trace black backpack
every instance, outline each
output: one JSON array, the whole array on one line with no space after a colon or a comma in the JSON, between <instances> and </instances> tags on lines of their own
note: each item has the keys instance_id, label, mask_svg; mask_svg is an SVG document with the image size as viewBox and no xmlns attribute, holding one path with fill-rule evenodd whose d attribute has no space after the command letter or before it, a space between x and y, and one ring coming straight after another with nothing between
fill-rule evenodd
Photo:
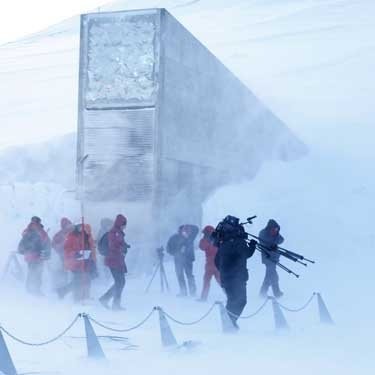
<instances>
[{"instance_id":1,"label":"black backpack","mask_svg":"<svg viewBox=\"0 0 375 375\"><path fill-rule=\"evenodd\" d=\"M41 238L39 234L34 230L28 230L23 236L18 246L18 251L21 255L28 251L31 252L39 253L43 250L43 246Z\"/></svg>"},{"instance_id":2,"label":"black backpack","mask_svg":"<svg viewBox=\"0 0 375 375\"><path fill-rule=\"evenodd\" d=\"M186 240L180 234L176 234L171 237L170 238L167 243L167 252L171 255L173 256L180 252L185 243Z\"/></svg>"},{"instance_id":3,"label":"black backpack","mask_svg":"<svg viewBox=\"0 0 375 375\"><path fill-rule=\"evenodd\" d=\"M106 232L100 239L98 243L98 249L99 253L103 256L107 256L109 251L109 237L108 239L109 232Z\"/></svg>"}]
</instances>

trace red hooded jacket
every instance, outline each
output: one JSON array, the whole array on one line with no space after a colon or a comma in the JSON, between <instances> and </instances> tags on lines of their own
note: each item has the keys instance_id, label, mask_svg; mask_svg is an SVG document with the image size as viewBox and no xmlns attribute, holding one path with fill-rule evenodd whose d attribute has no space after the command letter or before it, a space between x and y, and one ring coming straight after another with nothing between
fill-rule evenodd
<instances>
[{"instance_id":1,"label":"red hooded jacket","mask_svg":"<svg viewBox=\"0 0 375 375\"><path fill-rule=\"evenodd\" d=\"M79 258L79 252L82 250L90 250L95 251L95 246L94 241L90 233L87 232L85 227L84 244L84 249L82 242L82 233L76 229L75 229L67 235L64 245L64 264L66 269L72 271L86 271L85 266L85 261Z\"/></svg>"},{"instance_id":2,"label":"red hooded jacket","mask_svg":"<svg viewBox=\"0 0 375 375\"><path fill-rule=\"evenodd\" d=\"M69 219L65 218L61 218L61 230L54 235L52 242L52 246L54 250L59 254L57 255L63 256L64 254L64 243L67 236L72 230L73 228L72 223Z\"/></svg>"},{"instance_id":3,"label":"red hooded jacket","mask_svg":"<svg viewBox=\"0 0 375 375\"><path fill-rule=\"evenodd\" d=\"M42 257L42 252L50 253L50 245L51 243L47 233L41 223L37 223L32 221L22 233L22 239L19 246L19 250L24 256L25 262L29 263L39 262L44 259Z\"/></svg>"},{"instance_id":4,"label":"red hooded jacket","mask_svg":"<svg viewBox=\"0 0 375 375\"><path fill-rule=\"evenodd\" d=\"M111 268L116 269L122 271L126 273L127 269L125 262L126 246L125 238L124 240L125 235L122 229L122 225L126 225L127 221L126 217L120 214L116 218L114 225L109 232L108 237L108 253L105 259L105 265Z\"/></svg>"},{"instance_id":5,"label":"red hooded jacket","mask_svg":"<svg viewBox=\"0 0 375 375\"><path fill-rule=\"evenodd\" d=\"M200 240L199 244L199 248L206 253L206 267L209 267L216 268L214 260L218 250L216 246L214 246L209 237L214 230L215 229L211 226L206 226L203 231L204 237Z\"/></svg>"}]
</instances>

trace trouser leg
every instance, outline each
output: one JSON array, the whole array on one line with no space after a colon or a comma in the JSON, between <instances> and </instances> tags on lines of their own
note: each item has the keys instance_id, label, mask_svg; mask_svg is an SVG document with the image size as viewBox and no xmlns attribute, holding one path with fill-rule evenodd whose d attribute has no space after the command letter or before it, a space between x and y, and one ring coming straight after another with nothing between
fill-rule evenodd
<instances>
[{"instance_id":1,"label":"trouser leg","mask_svg":"<svg viewBox=\"0 0 375 375\"><path fill-rule=\"evenodd\" d=\"M68 282L68 275L64 267L64 260L62 256L60 255L59 254L58 263L58 268L54 276L54 286L57 290L62 287L66 285Z\"/></svg>"},{"instance_id":2,"label":"trouser leg","mask_svg":"<svg viewBox=\"0 0 375 375\"><path fill-rule=\"evenodd\" d=\"M42 279L43 273L43 264L42 262L38 262L37 264L36 262L35 279L35 290L36 294L41 294Z\"/></svg>"},{"instance_id":3,"label":"trouser leg","mask_svg":"<svg viewBox=\"0 0 375 375\"><path fill-rule=\"evenodd\" d=\"M186 296L187 294L187 289L184 274L184 268L183 259L180 257L176 256L174 257L175 265L175 270L179 286L180 290L180 294Z\"/></svg>"},{"instance_id":4,"label":"trouser leg","mask_svg":"<svg viewBox=\"0 0 375 375\"><path fill-rule=\"evenodd\" d=\"M91 278L88 272L84 271L83 274L83 299L88 299L90 298L91 286Z\"/></svg>"},{"instance_id":5,"label":"trouser leg","mask_svg":"<svg viewBox=\"0 0 375 375\"><path fill-rule=\"evenodd\" d=\"M195 279L193 273L193 261L187 260L185 260L184 263L184 272L185 272L188 283L189 293L191 296L195 296L196 294L196 286Z\"/></svg>"},{"instance_id":6,"label":"trouser leg","mask_svg":"<svg viewBox=\"0 0 375 375\"><path fill-rule=\"evenodd\" d=\"M213 273L214 276L216 280L219 285L220 286L221 286L221 282L220 273L216 268L215 266L215 269Z\"/></svg>"},{"instance_id":7,"label":"trouser leg","mask_svg":"<svg viewBox=\"0 0 375 375\"><path fill-rule=\"evenodd\" d=\"M113 279L113 283L112 285L107 291L100 299L103 302L108 302L111 298L115 298L116 293L118 289L119 282L118 281L118 270L114 269L115 268L110 268L109 270Z\"/></svg>"},{"instance_id":8,"label":"trouser leg","mask_svg":"<svg viewBox=\"0 0 375 375\"><path fill-rule=\"evenodd\" d=\"M273 293L275 297L280 297L281 293L282 295L279 285L279 278L275 265L275 267L270 268L269 273L269 278Z\"/></svg>"},{"instance_id":9,"label":"trouser leg","mask_svg":"<svg viewBox=\"0 0 375 375\"><path fill-rule=\"evenodd\" d=\"M113 297L115 288L115 282L100 298L101 301L106 302L107 302Z\"/></svg>"},{"instance_id":10,"label":"trouser leg","mask_svg":"<svg viewBox=\"0 0 375 375\"><path fill-rule=\"evenodd\" d=\"M208 296L210 287L210 282L213 275L213 274L212 270L211 270L206 267L205 272L203 279L203 287L201 295L201 299L204 300L206 300Z\"/></svg>"},{"instance_id":11,"label":"trouser leg","mask_svg":"<svg viewBox=\"0 0 375 375\"><path fill-rule=\"evenodd\" d=\"M26 283L26 288L28 292L32 294L36 294L36 295L41 293L42 276L43 268L43 264L40 262L32 262L28 263L28 271Z\"/></svg>"},{"instance_id":12,"label":"trouser leg","mask_svg":"<svg viewBox=\"0 0 375 375\"><path fill-rule=\"evenodd\" d=\"M83 280L84 282L83 276L83 272L81 271L74 271L73 274L72 286L73 296L73 300L76 302L81 301L84 295L84 289Z\"/></svg>"},{"instance_id":13,"label":"trouser leg","mask_svg":"<svg viewBox=\"0 0 375 375\"><path fill-rule=\"evenodd\" d=\"M266 265L266 268L264 280L260 290L260 295L265 296L267 295L268 290L271 285L271 276L272 270L271 272L272 265Z\"/></svg>"},{"instance_id":14,"label":"trouser leg","mask_svg":"<svg viewBox=\"0 0 375 375\"><path fill-rule=\"evenodd\" d=\"M113 277L115 281L113 295L113 306L116 307L120 307L121 305L121 300L122 294L125 284L125 274L122 270L111 269L111 272Z\"/></svg>"},{"instance_id":15,"label":"trouser leg","mask_svg":"<svg viewBox=\"0 0 375 375\"><path fill-rule=\"evenodd\" d=\"M32 293L33 293L33 265L32 263L28 263L28 268L26 282L26 288L27 292Z\"/></svg>"},{"instance_id":16,"label":"trouser leg","mask_svg":"<svg viewBox=\"0 0 375 375\"><path fill-rule=\"evenodd\" d=\"M226 293L227 297L227 303L226 307L229 312L230 317L235 325L237 320L242 313L245 307L247 302L247 298L246 281L240 280L231 280L224 285L224 289Z\"/></svg>"}]
</instances>

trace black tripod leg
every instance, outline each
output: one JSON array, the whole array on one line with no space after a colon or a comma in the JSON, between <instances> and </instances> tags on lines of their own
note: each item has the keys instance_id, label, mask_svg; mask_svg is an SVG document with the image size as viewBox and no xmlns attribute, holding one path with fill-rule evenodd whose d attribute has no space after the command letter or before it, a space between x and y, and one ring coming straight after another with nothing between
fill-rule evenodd
<instances>
[{"instance_id":1,"label":"black tripod leg","mask_svg":"<svg viewBox=\"0 0 375 375\"><path fill-rule=\"evenodd\" d=\"M160 267L160 263L158 263L148 285L145 290L145 293L148 293L149 290L156 275Z\"/></svg>"},{"instance_id":2,"label":"black tripod leg","mask_svg":"<svg viewBox=\"0 0 375 375\"><path fill-rule=\"evenodd\" d=\"M5 280L6 276L8 275L9 271L13 258L13 254L10 254L8 258L2 274L2 281Z\"/></svg>"},{"instance_id":3,"label":"black tripod leg","mask_svg":"<svg viewBox=\"0 0 375 375\"><path fill-rule=\"evenodd\" d=\"M22 267L21 266L16 254L14 254L13 257L13 261L15 265L16 269L17 279L20 281L24 281L25 277L24 276L24 272Z\"/></svg>"},{"instance_id":4,"label":"black tripod leg","mask_svg":"<svg viewBox=\"0 0 375 375\"><path fill-rule=\"evenodd\" d=\"M170 290L168 280L166 274L165 269L163 264L161 264L160 270L161 276L164 281L167 291L168 293Z\"/></svg>"},{"instance_id":5,"label":"black tripod leg","mask_svg":"<svg viewBox=\"0 0 375 375\"><path fill-rule=\"evenodd\" d=\"M160 280L161 288L161 292L164 293L164 285L163 270L163 266L161 262L160 267Z\"/></svg>"}]
</instances>

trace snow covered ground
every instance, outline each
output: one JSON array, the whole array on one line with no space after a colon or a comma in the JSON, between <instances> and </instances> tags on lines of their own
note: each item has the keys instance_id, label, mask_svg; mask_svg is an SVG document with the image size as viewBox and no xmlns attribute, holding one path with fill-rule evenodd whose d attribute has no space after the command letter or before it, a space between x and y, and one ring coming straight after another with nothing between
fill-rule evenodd
<instances>
[{"instance_id":1,"label":"snow covered ground","mask_svg":"<svg viewBox=\"0 0 375 375\"><path fill-rule=\"evenodd\" d=\"M286 315L292 330L288 335L274 336L270 305L258 317L241 324L242 329L238 336L223 336L215 313L201 325L190 327L172 326L179 341L192 339L203 343L192 352L161 350L156 316L142 328L126 335L138 350L122 351L119 343L102 341L109 363L102 364L86 362L84 343L77 339L66 338L46 348L29 348L6 339L19 372L41 371L66 374L97 373L181 373L276 372L284 374L368 374L373 373L373 308L375 232L373 228L375 181L373 176L375 157L373 146L375 109L373 102L375 87L373 68L375 61L375 2L370 0L225 0L177 1L130 0L114 2L101 10L113 10L150 7L166 7L257 94L310 147L309 157L290 163L268 163L253 181L220 189L205 203L204 221L214 223L229 213L245 218L253 214L259 215L250 231L256 234L270 216L279 220L286 240L285 246L317 260L317 264L301 271L299 281L281 272L281 282L287 294L282 303L292 307L300 305L315 291L321 291L337 324L333 329L317 325L316 306L311 306L303 313ZM0 47L0 70L2 94L0 100L1 148L49 140L53 137L75 131L76 122L78 61L78 18L72 18L43 32ZM1 288L0 322L22 338L39 341L52 336L67 324L82 308L102 321L122 327L138 321L157 303L181 319L190 320L204 313L209 306L159 295L156 286L150 296L142 294L147 280L130 279L126 288L128 311L120 314L106 312L94 303L85 307L41 299L35 301L23 293L20 285L8 280ZM36 210L53 233L56 229L60 213L78 219L78 210L67 182L41 175L40 183L19 171L13 151L3 150L0 169L7 172L7 179L1 178L0 223L5 235L0 263L4 264L8 251L16 246L19 233ZM249 263L251 277L248 285L250 313L260 305L257 295L263 272L257 255ZM36 161L49 145L25 146ZM74 154L65 147L60 159L66 160L67 175L73 173L67 154ZM224 297L215 285L211 302ZM83 335L81 321L70 335ZM198 260L197 280L201 280L202 256ZM37 176L33 164L29 173ZM106 288L99 285L97 295ZM51 288L47 287L45 292L52 296ZM65 174L62 166L56 172Z\"/></svg>"}]
</instances>

